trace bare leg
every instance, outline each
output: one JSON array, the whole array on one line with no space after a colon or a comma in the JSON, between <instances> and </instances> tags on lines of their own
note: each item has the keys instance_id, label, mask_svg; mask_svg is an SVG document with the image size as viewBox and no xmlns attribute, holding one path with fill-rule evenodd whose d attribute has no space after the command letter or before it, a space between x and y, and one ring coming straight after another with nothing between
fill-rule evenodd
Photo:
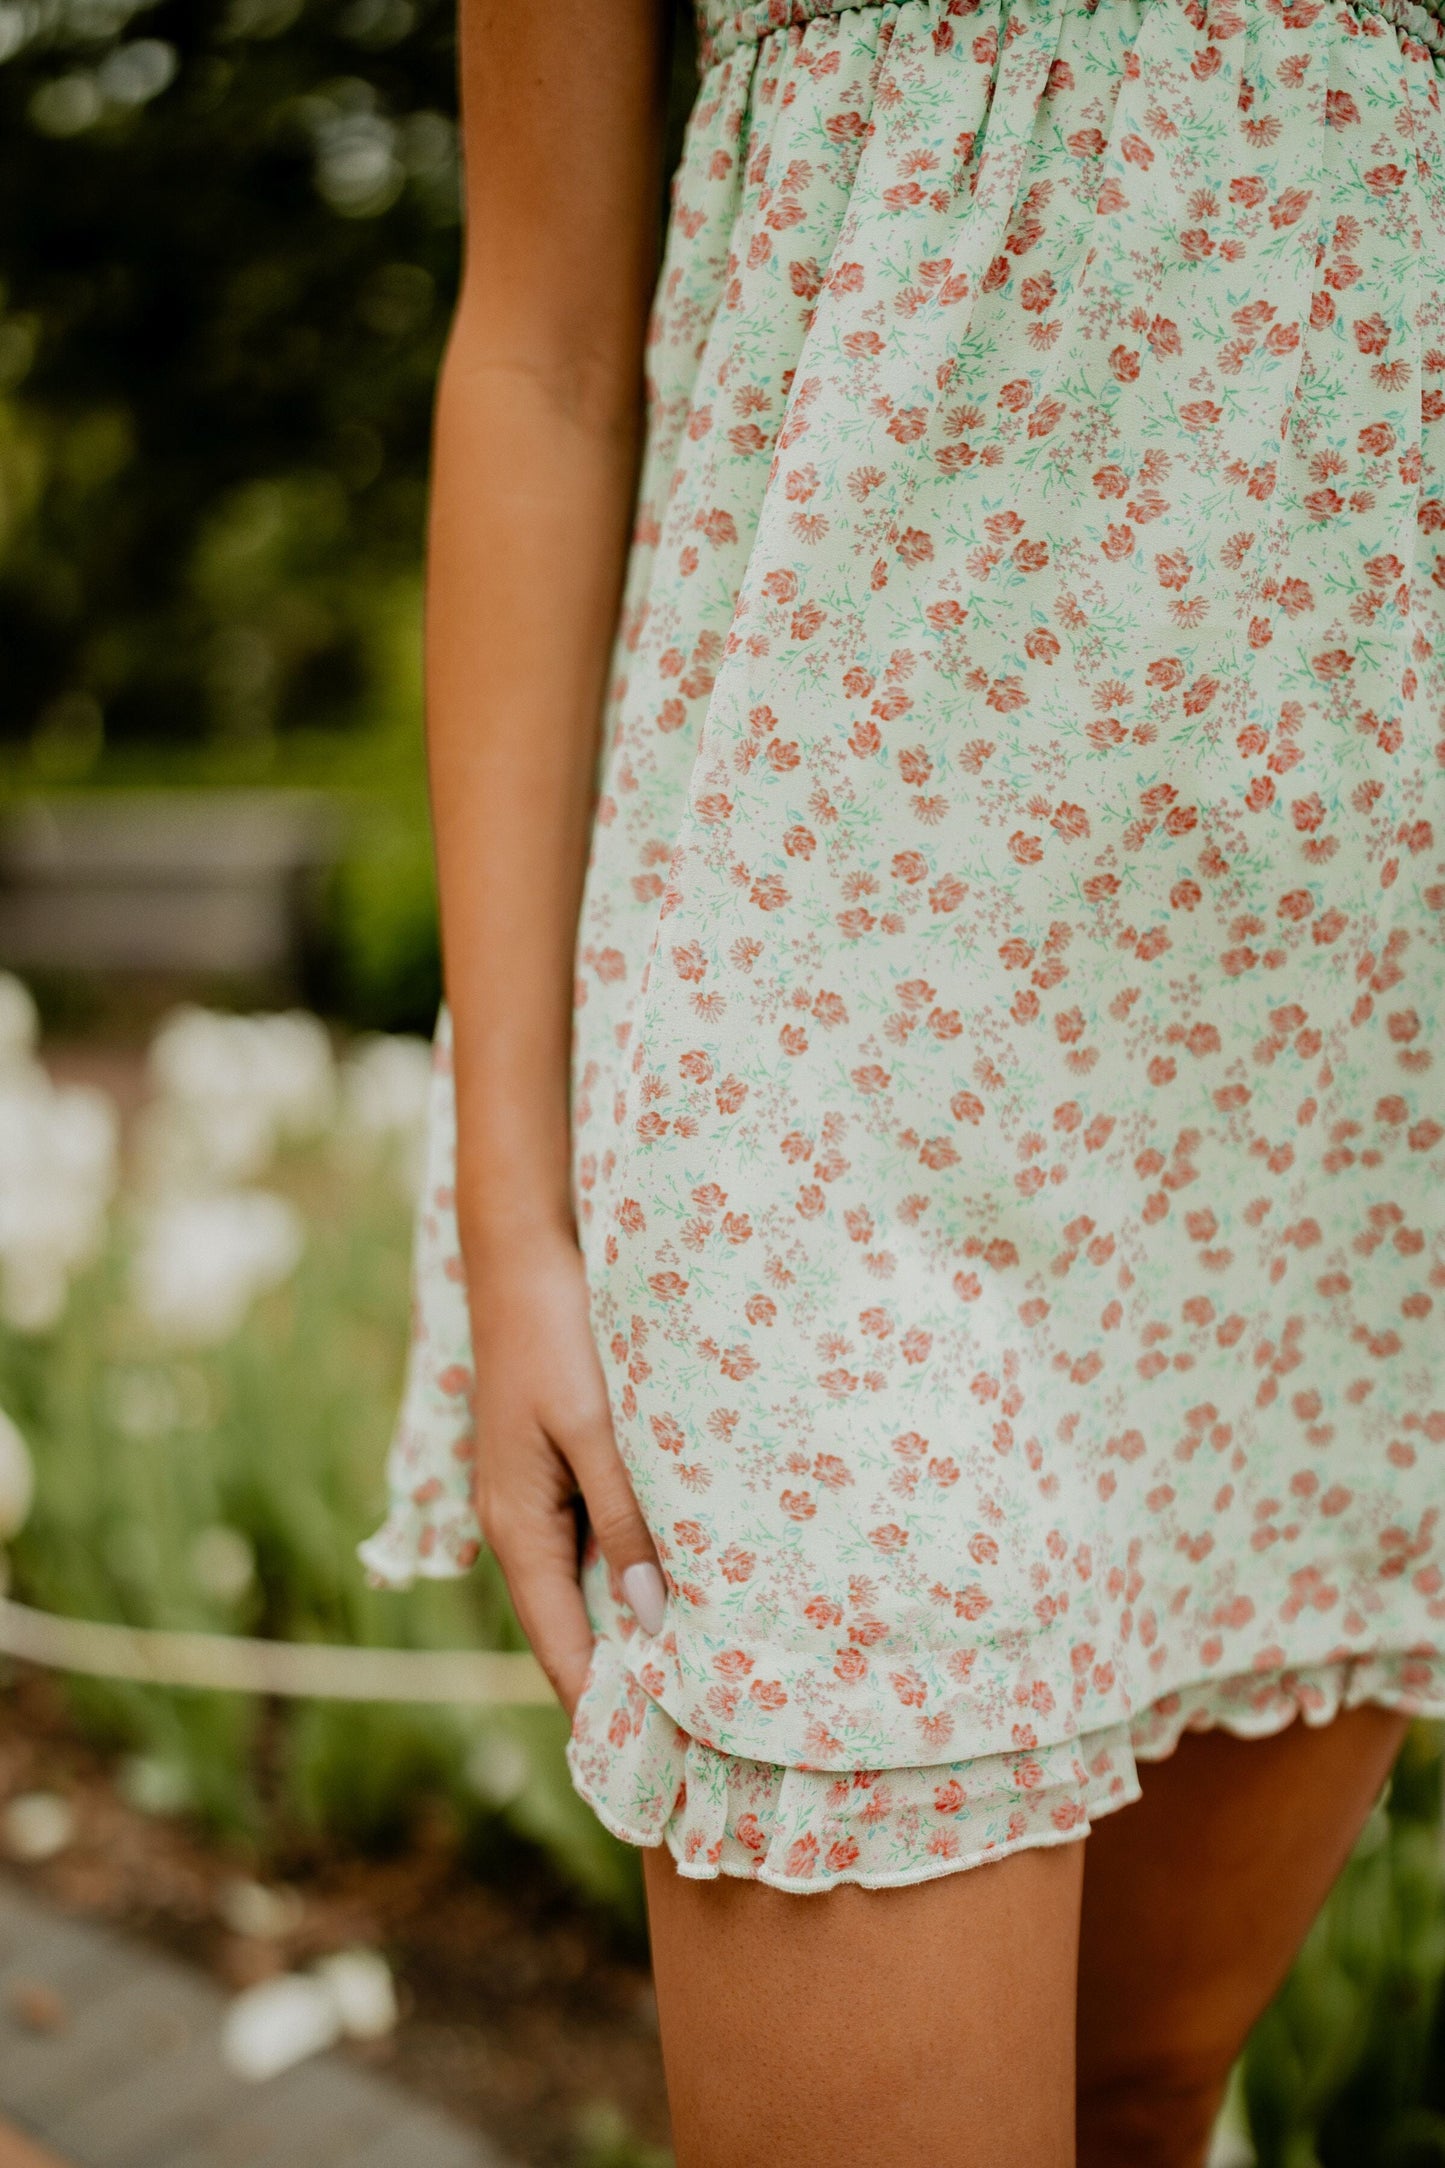
<instances>
[{"instance_id":1,"label":"bare leg","mask_svg":"<svg viewBox=\"0 0 1445 2168\"><path fill-rule=\"evenodd\" d=\"M1079 2168L1199 2168L1233 2061L1286 1972L1386 1779L1406 1729L1405 1720L1367 1706L1314 1731L1298 1720L1270 1740L1242 1741L1218 1732L1187 1735L1171 1759L1142 1768L1142 1799L1099 1822L1087 1842L1078 1987Z\"/></svg>"},{"instance_id":2,"label":"bare leg","mask_svg":"<svg viewBox=\"0 0 1445 2168\"><path fill-rule=\"evenodd\" d=\"M875 2168L1071 2168L1074 2118L1073 2020L1083 1843L1070 1842L904 1888L871 1892L851 1886L813 1895L788 1894L736 1879L687 1881L661 1848L646 1855L647 1887L663 2049L679 2168Z\"/></svg>"}]
</instances>

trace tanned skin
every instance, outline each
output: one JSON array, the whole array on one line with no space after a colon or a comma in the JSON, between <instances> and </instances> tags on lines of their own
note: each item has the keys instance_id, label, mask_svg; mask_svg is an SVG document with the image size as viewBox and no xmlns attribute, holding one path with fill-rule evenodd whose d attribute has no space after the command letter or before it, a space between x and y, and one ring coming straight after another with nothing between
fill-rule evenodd
<instances>
[{"instance_id":1,"label":"tanned skin","mask_svg":"<svg viewBox=\"0 0 1445 2168\"><path fill-rule=\"evenodd\" d=\"M583 1684L592 1637L577 1581L577 1502L640 1605L657 1559L614 1440L571 1209L568 1098L573 949L593 798L598 722L623 576L641 441L643 337L656 262L668 14L662 0L460 0L467 219L464 282L438 392L427 608L428 739L459 1119L458 1205L475 1345L479 1515L530 1641L569 1712ZM901 1889L784 1895L747 1882L684 1880L664 1851L648 1853L646 1881L678 2168L1127 2168L1199 2168L1233 2057L1279 1982L1390 1769L1404 1723L1366 1708L1316 1730L1297 1722L1269 1742L1197 1734L1143 1775L1144 1797L1076 1840Z\"/></svg>"}]
</instances>

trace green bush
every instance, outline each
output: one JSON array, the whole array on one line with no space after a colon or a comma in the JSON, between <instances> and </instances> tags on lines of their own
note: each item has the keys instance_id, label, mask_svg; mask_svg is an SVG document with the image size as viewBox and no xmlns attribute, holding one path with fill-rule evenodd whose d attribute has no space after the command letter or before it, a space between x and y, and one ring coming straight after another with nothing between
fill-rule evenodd
<instances>
[{"instance_id":1,"label":"green bush","mask_svg":"<svg viewBox=\"0 0 1445 2168\"><path fill-rule=\"evenodd\" d=\"M1445 1965L1445 1874L1441 1874L1441 1727L1418 1725L1411 1731L1390 1788L1388 1807L1377 1810L1280 1995L1255 2031L1244 2062L1244 2095L1260 2168L1438 2168L1445 2160L1445 2046L1441 1994Z\"/></svg>"},{"instance_id":2,"label":"green bush","mask_svg":"<svg viewBox=\"0 0 1445 2168\"><path fill-rule=\"evenodd\" d=\"M15 1594L59 1613L158 1627L241 1632L366 1646L519 1648L523 1645L497 1571L488 1558L462 1583L423 1583L403 1595L367 1587L354 1550L382 1514L382 1454L399 1395L406 1328L410 1213L394 1180L325 1164L319 1154L293 1154L281 1176L308 1207L308 1250L290 1283L260 1302L228 1345L183 1352L161 1346L131 1312L124 1289L124 1237L75 1288L61 1325L37 1339L0 1328L0 1403L29 1439L38 1472L35 1508L12 1553ZM442 1802L464 1832L497 1820L542 1849L579 1888L636 1916L637 1864L574 1796L563 1764L564 1719L549 1709L498 1711L315 1702L263 1706L252 1698L84 1682L73 1687L77 1716L99 1736L167 1773L161 1788L218 1828L278 1857L337 1842L372 1847L402 1843L420 1807Z\"/></svg>"}]
</instances>

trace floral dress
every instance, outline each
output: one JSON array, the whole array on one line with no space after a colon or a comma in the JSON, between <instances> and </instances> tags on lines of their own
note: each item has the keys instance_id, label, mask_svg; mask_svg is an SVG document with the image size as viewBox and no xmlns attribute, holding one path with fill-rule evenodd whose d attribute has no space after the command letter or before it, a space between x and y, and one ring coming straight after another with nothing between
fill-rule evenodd
<instances>
[{"instance_id":1,"label":"floral dress","mask_svg":"<svg viewBox=\"0 0 1445 2168\"><path fill-rule=\"evenodd\" d=\"M576 974L574 1202L618 1438L669 1583L662 1631L642 1631L594 1554L584 1573L599 1640L569 1747L577 1787L622 1837L668 1844L686 1874L745 1873L787 1890L910 1882L1086 1832L1191 1725L1256 1735L1365 1701L1445 1715L1445 215L1445 25L1414 0L761 0L704 0L702 61L648 344L649 438L609 698ZM392 1517L363 1552L378 1580L463 1571L475 1556L468 1332L453 1203L454 1122L444 1017L417 1263L417 1339L391 1467Z\"/></svg>"}]
</instances>

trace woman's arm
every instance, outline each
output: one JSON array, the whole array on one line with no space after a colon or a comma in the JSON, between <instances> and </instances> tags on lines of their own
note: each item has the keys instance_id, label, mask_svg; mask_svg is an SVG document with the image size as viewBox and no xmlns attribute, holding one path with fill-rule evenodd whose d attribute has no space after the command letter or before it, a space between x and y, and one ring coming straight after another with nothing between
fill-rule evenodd
<instances>
[{"instance_id":1,"label":"woman's arm","mask_svg":"<svg viewBox=\"0 0 1445 2168\"><path fill-rule=\"evenodd\" d=\"M461 64L467 218L463 287L440 379L435 435L426 632L428 739L447 994L453 1017L458 1118L458 1208L476 1352L479 1514L529 1638L569 1711L584 1679L592 1639L577 1583L573 1499L580 1488L603 1550L618 1571L644 1565L627 1585L642 1616L656 1559L612 1437L604 1380L592 1340L570 1202L568 1088L573 950L590 820L599 713L625 561L642 422L642 342L655 267L666 44L663 0L616 0L580 8L549 0L460 0Z\"/></svg>"}]
</instances>

